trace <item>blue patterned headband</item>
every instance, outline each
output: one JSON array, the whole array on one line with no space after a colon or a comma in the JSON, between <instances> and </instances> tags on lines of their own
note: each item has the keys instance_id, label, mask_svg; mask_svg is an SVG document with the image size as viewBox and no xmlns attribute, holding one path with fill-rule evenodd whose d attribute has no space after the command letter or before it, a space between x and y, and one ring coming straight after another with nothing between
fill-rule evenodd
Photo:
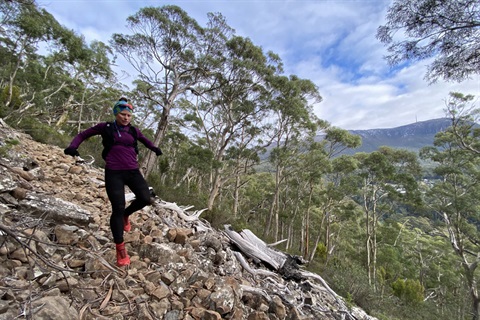
<instances>
[{"instance_id":1,"label":"blue patterned headband","mask_svg":"<svg viewBox=\"0 0 480 320\"><path fill-rule=\"evenodd\" d=\"M127 103L126 101L121 100L116 102L113 108L113 114L116 115L124 110L126 110L130 112L131 113L133 113L133 109L134 109L132 105Z\"/></svg>"}]
</instances>

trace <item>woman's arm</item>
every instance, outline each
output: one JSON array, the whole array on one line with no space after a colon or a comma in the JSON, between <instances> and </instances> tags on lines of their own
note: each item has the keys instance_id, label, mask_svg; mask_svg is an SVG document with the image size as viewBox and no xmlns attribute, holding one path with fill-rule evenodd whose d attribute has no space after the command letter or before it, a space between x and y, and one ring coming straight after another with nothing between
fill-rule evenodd
<instances>
[{"instance_id":1,"label":"woman's arm","mask_svg":"<svg viewBox=\"0 0 480 320\"><path fill-rule=\"evenodd\" d=\"M106 125L106 123L100 123L83 131L76 135L71 142L68 148L70 148L77 149L83 141L87 139L92 136L102 134Z\"/></svg>"},{"instance_id":2,"label":"woman's arm","mask_svg":"<svg viewBox=\"0 0 480 320\"><path fill-rule=\"evenodd\" d=\"M135 127L135 129L137 132L137 140L141 142L149 149L154 152L155 152L157 156L159 156L163 154L160 148L156 146L147 138L143 135L139 129Z\"/></svg>"}]
</instances>

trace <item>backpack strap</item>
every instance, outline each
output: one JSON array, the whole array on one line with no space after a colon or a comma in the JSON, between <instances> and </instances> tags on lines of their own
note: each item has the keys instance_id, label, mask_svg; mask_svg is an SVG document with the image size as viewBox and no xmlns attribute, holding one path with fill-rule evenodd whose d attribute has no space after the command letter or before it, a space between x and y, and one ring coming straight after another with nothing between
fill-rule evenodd
<instances>
[{"instance_id":1,"label":"backpack strap","mask_svg":"<svg viewBox=\"0 0 480 320\"><path fill-rule=\"evenodd\" d=\"M137 129L135 127L131 126L130 127L130 133L133 137L134 139L133 146L137 155L139 154L139 152L137 140Z\"/></svg>"}]
</instances>

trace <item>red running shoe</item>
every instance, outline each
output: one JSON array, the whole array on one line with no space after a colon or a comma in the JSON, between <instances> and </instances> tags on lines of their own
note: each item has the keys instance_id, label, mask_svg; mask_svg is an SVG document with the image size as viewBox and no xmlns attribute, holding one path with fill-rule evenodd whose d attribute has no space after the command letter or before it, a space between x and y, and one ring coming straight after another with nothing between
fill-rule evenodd
<instances>
[{"instance_id":1,"label":"red running shoe","mask_svg":"<svg viewBox=\"0 0 480 320\"><path fill-rule=\"evenodd\" d=\"M117 266L121 267L124 266L130 265L130 257L129 257L125 248L125 243L123 242L120 244L116 244L116 250L117 262Z\"/></svg>"},{"instance_id":2,"label":"red running shoe","mask_svg":"<svg viewBox=\"0 0 480 320\"><path fill-rule=\"evenodd\" d=\"M124 222L124 230L125 232L129 232L131 229L131 225L129 219L129 217L125 215L123 218Z\"/></svg>"}]
</instances>

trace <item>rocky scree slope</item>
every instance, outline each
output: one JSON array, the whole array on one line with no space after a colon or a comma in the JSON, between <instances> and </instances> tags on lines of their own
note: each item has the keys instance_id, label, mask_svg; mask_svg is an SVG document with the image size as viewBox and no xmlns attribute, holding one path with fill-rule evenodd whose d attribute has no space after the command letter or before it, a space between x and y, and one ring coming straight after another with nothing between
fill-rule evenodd
<instances>
[{"instance_id":1,"label":"rocky scree slope","mask_svg":"<svg viewBox=\"0 0 480 320\"><path fill-rule=\"evenodd\" d=\"M213 230L209 224L198 217L201 211L189 212L190 208L183 208L156 198L155 203L132 216L132 231L124 235L132 262L128 268L116 268L115 250L109 228L110 206L103 186L103 170L84 164L77 164L59 148L34 142L29 135L10 129L0 118L0 319L172 319L246 319L250 320L277 319L374 319L358 308L347 308L342 298L337 296L319 276L290 280L260 262L242 258L225 231Z\"/></svg>"}]
</instances>

